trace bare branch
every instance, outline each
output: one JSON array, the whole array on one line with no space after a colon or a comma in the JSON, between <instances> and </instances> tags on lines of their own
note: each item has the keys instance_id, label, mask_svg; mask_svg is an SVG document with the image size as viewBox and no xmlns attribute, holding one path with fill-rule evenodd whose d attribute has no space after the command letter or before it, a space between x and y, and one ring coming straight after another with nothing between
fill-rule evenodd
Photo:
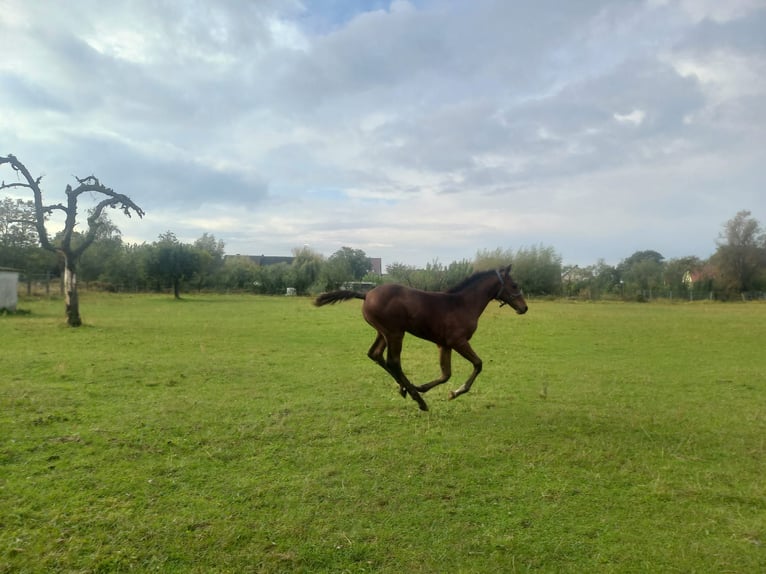
<instances>
[{"instance_id":1,"label":"bare branch","mask_svg":"<svg viewBox=\"0 0 766 574\"><path fill-rule=\"evenodd\" d=\"M51 214L54 210L60 210L66 212L66 208L64 205L60 204L52 204L54 205L46 206L42 206L42 211L45 213Z\"/></svg>"},{"instance_id":2,"label":"bare branch","mask_svg":"<svg viewBox=\"0 0 766 574\"><path fill-rule=\"evenodd\" d=\"M29 184L21 183L21 182L6 184L4 180L0 184L0 190L2 189L6 189L18 187L29 188L31 189L31 186Z\"/></svg>"},{"instance_id":3,"label":"bare branch","mask_svg":"<svg viewBox=\"0 0 766 574\"><path fill-rule=\"evenodd\" d=\"M67 194L75 196L85 192L95 192L109 196L109 199L105 199L96 206L99 216L105 207L115 208L119 207L126 216L131 217L131 211L135 212L141 219L146 213L127 196L122 194L117 193L112 189L101 184L97 178L93 176L89 176L83 179L76 178L81 185L71 191L67 190Z\"/></svg>"},{"instance_id":4,"label":"bare branch","mask_svg":"<svg viewBox=\"0 0 766 574\"><path fill-rule=\"evenodd\" d=\"M128 197L114 192L110 188L105 188L100 192L111 196L101 201L92 211L91 215L87 218L88 226L88 230L84 237L83 241L74 252L79 255L93 243L100 228L99 219L105 208L115 208L119 207L129 217L131 217L131 210L135 211L139 217L143 217L144 211L139 207Z\"/></svg>"}]
</instances>

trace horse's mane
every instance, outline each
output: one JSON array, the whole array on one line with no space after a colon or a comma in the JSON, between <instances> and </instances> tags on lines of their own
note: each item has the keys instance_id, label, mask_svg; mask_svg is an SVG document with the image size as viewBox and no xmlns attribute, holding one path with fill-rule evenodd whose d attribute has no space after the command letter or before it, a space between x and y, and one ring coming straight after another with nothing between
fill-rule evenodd
<instances>
[{"instance_id":1,"label":"horse's mane","mask_svg":"<svg viewBox=\"0 0 766 574\"><path fill-rule=\"evenodd\" d=\"M476 272L466 278L454 286L448 289L445 293L455 293L459 292L490 275L496 273L496 271L492 269L488 270Z\"/></svg>"}]
</instances>

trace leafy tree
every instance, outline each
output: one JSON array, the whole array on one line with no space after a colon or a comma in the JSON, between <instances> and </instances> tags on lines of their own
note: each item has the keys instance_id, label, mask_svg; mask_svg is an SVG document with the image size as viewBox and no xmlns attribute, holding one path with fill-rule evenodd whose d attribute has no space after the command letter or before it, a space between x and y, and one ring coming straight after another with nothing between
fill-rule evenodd
<instances>
[{"instance_id":1,"label":"leafy tree","mask_svg":"<svg viewBox=\"0 0 766 574\"><path fill-rule=\"evenodd\" d=\"M85 282L99 281L108 282L107 269L118 265L123 253L122 239L120 230L110 219L106 213L102 213L99 222L99 230L90 248L82 255L79 268L80 279ZM74 233L73 238L73 243L85 240L82 234Z\"/></svg>"},{"instance_id":2,"label":"leafy tree","mask_svg":"<svg viewBox=\"0 0 766 574\"><path fill-rule=\"evenodd\" d=\"M603 259L599 259L596 264L583 267L572 266L562 271L562 287L567 295L576 296L597 300L608 294L620 293L620 278L616 268L607 264Z\"/></svg>"},{"instance_id":3,"label":"leafy tree","mask_svg":"<svg viewBox=\"0 0 766 574\"><path fill-rule=\"evenodd\" d=\"M396 262L386 266L386 271L391 280L394 282L409 286L413 286L412 281L413 274L415 273L416 269L415 267L403 264L403 263Z\"/></svg>"},{"instance_id":4,"label":"leafy tree","mask_svg":"<svg viewBox=\"0 0 766 574\"><path fill-rule=\"evenodd\" d=\"M766 238L758 220L752 217L750 211L742 210L724 224L723 229L717 242L717 249L712 259L718 270L718 283L723 292L736 293L757 290L764 286L764 274L766 270Z\"/></svg>"},{"instance_id":5,"label":"leafy tree","mask_svg":"<svg viewBox=\"0 0 766 574\"><path fill-rule=\"evenodd\" d=\"M351 276L346 280L360 281L368 272L372 271L372 263L363 250L355 249L348 247L343 247L330 256L329 261L338 265L337 269L346 269Z\"/></svg>"},{"instance_id":6,"label":"leafy tree","mask_svg":"<svg viewBox=\"0 0 766 574\"><path fill-rule=\"evenodd\" d=\"M579 294L592 282L593 276L592 269L588 268L581 268L577 265L572 265L562 268L561 278L563 293L569 297Z\"/></svg>"},{"instance_id":7,"label":"leafy tree","mask_svg":"<svg viewBox=\"0 0 766 574\"><path fill-rule=\"evenodd\" d=\"M331 290L340 288L342 284L353 280L354 278L349 261L342 257L331 257L323 265L320 272L320 284L324 290Z\"/></svg>"},{"instance_id":8,"label":"leafy tree","mask_svg":"<svg viewBox=\"0 0 766 574\"><path fill-rule=\"evenodd\" d=\"M152 245L147 264L148 275L160 284L172 286L175 299L180 299L181 282L190 280L199 270L199 253L189 245L180 243L173 232L168 231L159 236L159 240Z\"/></svg>"},{"instance_id":9,"label":"leafy tree","mask_svg":"<svg viewBox=\"0 0 766 574\"><path fill-rule=\"evenodd\" d=\"M491 251L486 249L477 251L474 261L474 266L476 270L483 270L496 269L514 262L514 253L512 249L504 249L499 247ZM515 273L512 272L513 278L518 280Z\"/></svg>"},{"instance_id":10,"label":"leafy tree","mask_svg":"<svg viewBox=\"0 0 766 574\"><path fill-rule=\"evenodd\" d=\"M661 264L664 258L660 253L652 250L645 250L643 251L636 251L629 257L623 260L620 265L621 266L628 268L635 264L648 260Z\"/></svg>"},{"instance_id":11,"label":"leafy tree","mask_svg":"<svg viewBox=\"0 0 766 574\"><path fill-rule=\"evenodd\" d=\"M292 287L294 282L293 268L287 263L282 262L270 265L256 266L255 275L255 283L259 292L267 294L285 294L287 287Z\"/></svg>"},{"instance_id":12,"label":"leafy tree","mask_svg":"<svg viewBox=\"0 0 766 574\"><path fill-rule=\"evenodd\" d=\"M618 266L618 270L628 289L637 292L638 299L643 299L644 292L653 290L662 285L663 277L663 263L664 257L658 252L650 250L636 252L621 262Z\"/></svg>"},{"instance_id":13,"label":"leafy tree","mask_svg":"<svg viewBox=\"0 0 766 574\"><path fill-rule=\"evenodd\" d=\"M672 294L681 294L687 298L691 296L695 285L698 283L697 278L701 276L705 263L696 256L686 256L688 257L675 258L666 262L664 266L664 284L670 289Z\"/></svg>"},{"instance_id":14,"label":"leafy tree","mask_svg":"<svg viewBox=\"0 0 766 574\"><path fill-rule=\"evenodd\" d=\"M199 267L195 275L196 286L199 291L210 284L212 279L221 268L223 264L225 244L222 240L216 240L215 236L204 232L201 237L194 242L193 247L196 251L199 259L198 263Z\"/></svg>"},{"instance_id":15,"label":"leafy tree","mask_svg":"<svg viewBox=\"0 0 766 574\"><path fill-rule=\"evenodd\" d=\"M129 197L117 193L105 186L93 175L83 178L75 178L78 184L74 189L68 184L65 191L67 198L67 204L43 204L42 193L40 186L42 177L34 178L23 163L11 154L0 158L0 166L8 164L21 180L7 184L3 180L0 189L23 188L32 190L35 208L35 222L37 234L42 247L47 250L59 254L63 259L64 269L65 306L68 325L75 327L82 324L79 308L79 299L77 289L77 268L82 255L95 239L101 225L101 216L106 208L120 208L127 217L133 212L142 217L145 213ZM95 194L106 196L97 203L87 219L87 231L83 233L82 240L74 244L73 240L77 218L79 200L82 194ZM66 216L60 242L55 243L50 240L46 226L46 217L56 211L60 211Z\"/></svg>"},{"instance_id":16,"label":"leafy tree","mask_svg":"<svg viewBox=\"0 0 766 574\"><path fill-rule=\"evenodd\" d=\"M34 202L30 200L14 199L6 196L0 203L0 248L4 249L13 247L21 249L37 247L38 243L34 212Z\"/></svg>"},{"instance_id":17,"label":"leafy tree","mask_svg":"<svg viewBox=\"0 0 766 574\"><path fill-rule=\"evenodd\" d=\"M442 291L447 287L446 280L446 268L436 259L426 264L425 269L417 269L412 276L412 286L416 288L431 291Z\"/></svg>"},{"instance_id":18,"label":"leafy tree","mask_svg":"<svg viewBox=\"0 0 766 574\"><path fill-rule=\"evenodd\" d=\"M619 293L622 295L621 287L622 288L621 278L617 268L609 265L603 259L599 259L593 269L593 280L592 287L594 290L597 298L610 293Z\"/></svg>"},{"instance_id":19,"label":"leafy tree","mask_svg":"<svg viewBox=\"0 0 766 574\"><path fill-rule=\"evenodd\" d=\"M458 283L468 276L473 272L473 263L467 260L455 261L446 266L436 259L427 264L425 268L418 269L402 267L395 270L399 273L406 273L407 284L415 288L431 291L444 291Z\"/></svg>"},{"instance_id":20,"label":"leafy tree","mask_svg":"<svg viewBox=\"0 0 766 574\"><path fill-rule=\"evenodd\" d=\"M150 284L148 274L148 263L153 249L153 245L143 244L123 244L123 248L119 259L113 259L107 267L105 271L104 281L108 282L117 290L139 291L148 289Z\"/></svg>"},{"instance_id":21,"label":"leafy tree","mask_svg":"<svg viewBox=\"0 0 766 574\"><path fill-rule=\"evenodd\" d=\"M258 279L258 266L248 256L226 256L220 272L222 276L221 281L222 285L228 289L241 290L251 290L255 287L255 283Z\"/></svg>"},{"instance_id":22,"label":"leafy tree","mask_svg":"<svg viewBox=\"0 0 766 574\"><path fill-rule=\"evenodd\" d=\"M512 263L513 267L511 272L514 278L521 286L526 293L545 294L558 294L561 290L562 260L560 255L556 253L553 247L540 245L520 248L514 253L511 249L498 248L492 251L485 250L477 252L474 265L478 270L495 268Z\"/></svg>"},{"instance_id":23,"label":"leafy tree","mask_svg":"<svg viewBox=\"0 0 766 574\"><path fill-rule=\"evenodd\" d=\"M518 249L512 260L513 267L511 272L514 278L521 286L525 292L541 295L558 295L561 291L562 259L560 255L550 246L537 245Z\"/></svg>"},{"instance_id":24,"label":"leafy tree","mask_svg":"<svg viewBox=\"0 0 766 574\"><path fill-rule=\"evenodd\" d=\"M372 271L372 262L366 255L364 251L348 247L344 247L331 255L328 259L322 266L319 276L319 283L323 290L330 290L339 288L342 284L351 281L360 281L364 278L366 274Z\"/></svg>"},{"instance_id":25,"label":"leafy tree","mask_svg":"<svg viewBox=\"0 0 766 574\"><path fill-rule=\"evenodd\" d=\"M474 272L474 265L470 260L464 259L458 261L454 261L449 264L444 271L444 285L443 290L445 290L456 285Z\"/></svg>"},{"instance_id":26,"label":"leafy tree","mask_svg":"<svg viewBox=\"0 0 766 574\"><path fill-rule=\"evenodd\" d=\"M308 247L302 247L293 249L292 275L293 281L293 286L300 295L306 294L309 290L319 279L323 263L323 256Z\"/></svg>"},{"instance_id":27,"label":"leafy tree","mask_svg":"<svg viewBox=\"0 0 766 574\"><path fill-rule=\"evenodd\" d=\"M31 274L45 273L56 269L56 258L54 254L47 252L40 247L36 229L33 201L5 197L0 203L0 265L14 268L24 271L28 281Z\"/></svg>"},{"instance_id":28,"label":"leafy tree","mask_svg":"<svg viewBox=\"0 0 766 574\"><path fill-rule=\"evenodd\" d=\"M385 281L381 274L374 271L371 271L365 275L362 279L363 282L372 284L376 286L384 283Z\"/></svg>"}]
</instances>

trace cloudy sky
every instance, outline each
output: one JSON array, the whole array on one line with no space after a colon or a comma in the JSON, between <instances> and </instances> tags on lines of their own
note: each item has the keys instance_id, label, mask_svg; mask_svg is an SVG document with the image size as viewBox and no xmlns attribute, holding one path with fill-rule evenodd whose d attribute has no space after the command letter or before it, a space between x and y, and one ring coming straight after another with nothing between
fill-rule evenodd
<instances>
[{"instance_id":1,"label":"cloudy sky","mask_svg":"<svg viewBox=\"0 0 766 574\"><path fill-rule=\"evenodd\" d=\"M58 203L74 176L96 175L105 184L129 196L147 212L143 220L111 214L128 242L151 242L168 229L188 243L207 232L224 241L227 253L285 255L304 244L328 256L345 245L392 262L416 265L473 258L477 251L544 245L554 247L566 264L616 263L638 250L654 249L668 258L711 255L723 223L744 208L766 224L766 0L521 1L503 0L68 0L0 0L0 154L13 153L42 179L46 202Z\"/></svg>"}]
</instances>

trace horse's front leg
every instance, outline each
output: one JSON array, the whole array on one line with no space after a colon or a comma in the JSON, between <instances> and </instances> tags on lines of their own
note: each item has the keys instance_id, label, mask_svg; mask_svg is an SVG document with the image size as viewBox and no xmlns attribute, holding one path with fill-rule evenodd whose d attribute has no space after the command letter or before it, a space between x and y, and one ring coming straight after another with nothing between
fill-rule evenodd
<instances>
[{"instance_id":1,"label":"horse's front leg","mask_svg":"<svg viewBox=\"0 0 766 574\"><path fill-rule=\"evenodd\" d=\"M416 386L411 383L402 370L400 364L389 364L389 368L393 374L395 379L400 384L400 392L404 398L408 392L418 404L420 409L424 411L429 411L428 406L421 396Z\"/></svg>"},{"instance_id":2,"label":"horse's front leg","mask_svg":"<svg viewBox=\"0 0 766 574\"><path fill-rule=\"evenodd\" d=\"M462 394L468 392L476 378L482 370L483 365L482 361L473 350L467 340L465 342L454 347L456 351L470 362L471 362L474 368L472 373L463 385L457 389L450 392L449 399L451 400Z\"/></svg>"},{"instance_id":3,"label":"horse's front leg","mask_svg":"<svg viewBox=\"0 0 766 574\"><path fill-rule=\"evenodd\" d=\"M442 346L439 346L440 356L441 377L438 378L428 383L418 386L417 388L419 392L424 393L433 388L448 381L451 376L451 348Z\"/></svg>"}]
</instances>

